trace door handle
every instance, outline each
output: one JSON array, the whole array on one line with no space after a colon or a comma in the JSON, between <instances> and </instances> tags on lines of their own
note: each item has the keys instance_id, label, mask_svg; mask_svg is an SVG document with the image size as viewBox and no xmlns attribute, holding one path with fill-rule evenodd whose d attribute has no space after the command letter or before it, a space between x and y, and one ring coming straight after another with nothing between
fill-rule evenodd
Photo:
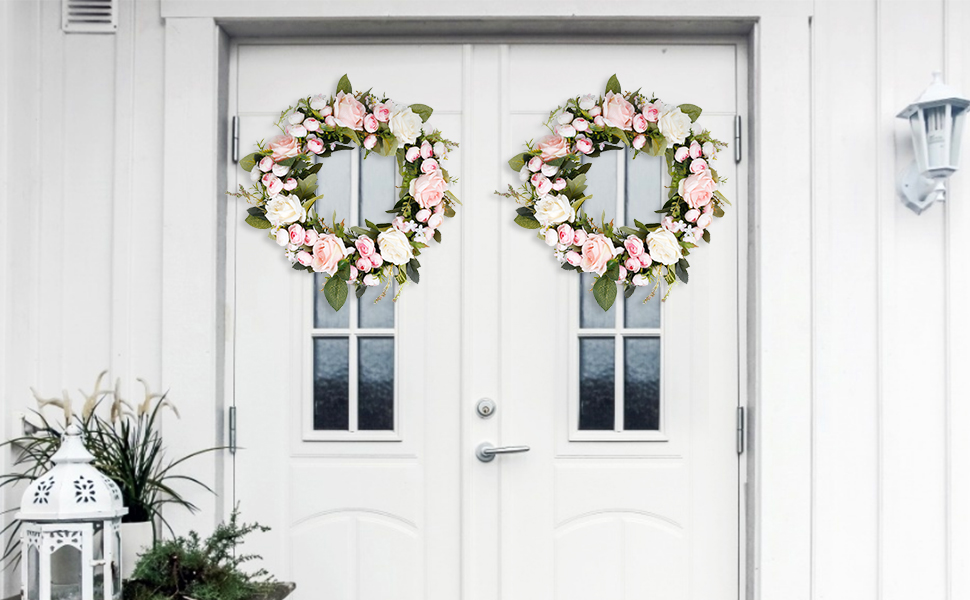
<instances>
[{"instance_id":1,"label":"door handle","mask_svg":"<svg viewBox=\"0 0 970 600\"><path fill-rule=\"evenodd\" d=\"M489 442L483 442L476 448L476 457L483 462L490 462L494 459L496 455L503 454L524 453L530 450L530 446L513 446L495 447Z\"/></svg>"}]
</instances>

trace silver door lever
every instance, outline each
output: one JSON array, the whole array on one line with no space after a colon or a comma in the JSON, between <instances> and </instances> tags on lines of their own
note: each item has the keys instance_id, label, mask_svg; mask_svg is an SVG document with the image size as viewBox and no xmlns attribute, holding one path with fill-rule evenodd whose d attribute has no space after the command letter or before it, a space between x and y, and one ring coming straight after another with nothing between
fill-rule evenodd
<instances>
[{"instance_id":1,"label":"silver door lever","mask_svg":"<svg viewBox=\"0 0 970 600\"><path fill-rule=\"evenodd\" d=\"M530 446L514 446L494 447L490 442L483 442L476 448L476 457L483 462L489 462L493 460L497 454L507 454L529 452Z\"/></svg>"}]
</instances>

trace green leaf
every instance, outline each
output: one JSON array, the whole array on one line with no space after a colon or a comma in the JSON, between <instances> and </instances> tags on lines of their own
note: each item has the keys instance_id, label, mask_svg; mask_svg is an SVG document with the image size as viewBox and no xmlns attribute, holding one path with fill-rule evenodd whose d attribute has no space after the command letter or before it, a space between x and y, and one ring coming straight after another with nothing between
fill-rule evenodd
<instances>
[{"instance_id":1,"label":"green leaf","mask_svg":"<svg viewBox=\"0 0 970 600\"><path fill-rule=\"evenodd\" d=\"M327 281L324 287L324 293L328 303L332 306L335 311L339 311L347 299L348 293L348 287L346 282L338 276L332 276Z\"/></svg>"},{"instance_id":2,"label":"green leaf","mask_svg":"<svg viewBox=\"0 0 970 600\"><path fill-rule=\"evenodd\" d=\"M534 217L520 214L515 217L514 222L520 226L527 229L539 229L541 225Z\"/></svg>"},{"instance_id":3,"label":"green leaf","mask_svg":"<svg viewBox=\"0 0 970 600\"><path fill-rule=\"evenodd\" d=\"M714 216L718 218L723 217L725 213L724 213L723 209L719 206L715 205L713 212Z\"/></svg>"},{"instance_id":4,"label":"green leaf","mask_svg":"<svg viewBox=\"0 0 970 600\"><path fill-rule=\"evenodd\" d=\"M728 206L732 205L730 201L718 190L717 189L714 193L715 197L722 202L727 204Z\"/></svg>"},{"instance_id":5,"label":"green leaf","mask_svg":"<svg viewBox=\"0 0 970 600\"><path fill-rule=\"evenodd\" d=\"M435 230L434 235L433 233L433 238L436 242L440 244L442 238L440 230Z\"/></svg>"},{"instance_id":6,"label":"green leaf","mask_svg":"<svg viewBox=\"0 0 970 600\"><path fill-rule=\"evenodd\" d=\"M588 198L592 196L585 196L580 198L571 204L571 208L575 211L578 212L580 208Z\"/></svg>"},{"instance_id":7,"label":"green leaf","mask_svg":"<svg viewBox=\"0 0 970 600\"><path fill-rule=\"evenodd\" d=\"M609 310L615 301L617 293L617 287L614 281L605 276L600 276L595 282L592 289L594 297L601 308L605 311Z\"/></svg>"},{"instance_id":8,"label":"green leaf","mask_svg":"<svg viewBox=\"0 0 970 600\"><path fill-rule=\"evenodd\" d=\"M356 298L361 299L366 292L367 288L367 287L363 285L357 285L355 292Z\"/></svg>"},{"instance_id":9,"label":"green leaf","mask_svg":"<svg viewBox=\"0 0 970 600\"><path fill-rule=\"evenodd\" d=\"M592 166L592 162L587 162L578 167L574 172L575 176L576 175L584 174L589 171Z\"/></svg>"},{"instance_id":10,"label":"green leaf","mask_svg":"<svg viewBox=\"0 0 970 600\"><path fill-rule=\"evenodd\" d=\"M689 266L688 260L681 258L676 265L676 274L678 278L686 284L689 280L687 269Z\"/></svg>"},{"instance_id":11,"label":"green leaf","mask_svg":"<svg viewBox=\"0 0 970 600\"><path fill-rule=\"evenodd\" d=\"M639 235L639 231L635 229L626 226L622 226L617 229L625 235L632 235L636 236Z\"/></svg>"},{"instance_id":12,"label":"green leaf","mask_svg":"<svg viewBox=\"0 0 970 600\"><path fill-rule=\"evenodd\" d=\"M647 147L648 154L652 156L659 156L664 150L666 146L666 142L662 135L658 136L652 135L648 137L649 144Z\"/></svg>"},{"instance_id":13,"label":"green leaf","mask_svg":"<svg viewBox=\"0 0 970 600\"><path fill-rule=\"evenodd\" d=\"M681 111L689 116L692 122L696 122L702 112L701 108L695 105L691 104L683 104L678 107Z\"/></svg>"},{"instance_id":14,"label":"green leaf","mask_svg":"<svg viewBox=\"0 0 970 600\"><path fill-rule=\"evenodd\" d=\"M607 265L607 269L604 275L608 280L612 281L616 281L619 277L619 261L615 258L608 261Z\"/></svg>"},{"instance_id":15,"label":"green leaf","mask_svg":"<svg viewBox=\"0 0 970 600\"><path fill-rule=\"evenodd\" d=\"M705 242L710 243L711 236L709 230L705 230L703 233L702 237Z\"/></svg>"},{"instance_id":16,"label":"green leaf","mask_svg":"<svg viewBox=\"0 0 970 600\"><path fill-rule=\"evenodd\" d=\"M413 264L417 261L412 260L412 261L408 263L406 268L407 276L417 285L420 281L420 276L418 270Z\"/></svg>"},{"instance_id":17,"label":"green leaf","mask_svg":"<svg viewBox=\"0 0 970 600\"><path fill-rule=\"evenodd\" d=\"M631 285L627 285L626 287L625 285L624 296L626 299L631 298L634 294L636 290L636 286Z\"/></svg>"},{"instance_id":18,"label":"green leaf","mask_svg":"<svg viewBox=\"0 0 970 600\"><path fill-rule=\"evenodd\" d=\"M416 114L420 116L423 122L427 122L431 116L433 112L432 108L426 105L422 104L411 104L410 107L412 111Z\"/></svg>"},{"instance_id":19,"label":"green leaf","mask_svg":"<svg viewBox=\"0 0 970 600\"><path fill-rule=\"evenodd\" d=\"M246 171L250 171L254 168L256 164L262 157L259 153L252 153L242 158L238 163L241 169Z\"/></svg>"},{"instance_id":20,"label":"green leaf","mask_svg":"<svg viewBox=\"0 0 970 600\"><path fill-rule=\"evenodd\" d=\"M339 127L336 129L336 133L341 136L351 139L359 147L361 144L359 137L356 131L346 127Z\"/></svg>"},{"instance_id":21,"label":"green leaf","mask_svg":"<svg viewBox=\"0 0 970 600\"><path fill-rule=\"evenodd\" d=\"M456 216L456 211L450 206L446 206L444 212L445 217L452 218Z\"/></svg>"},{"instance_id":22,"label":"green leaf","mask_svg":"<svg viewBox=\"0 0 970 600\"><path fill-rule=\"evenodd\" d=\"M621 88L620 84L616 75L614 73L609 79L606 85L605 92L612 92L615 94L621 94Z\"/></svg>"},{"instance_id":23,"label":"green leaf","mask_svg":"<svg viewBox=\"0 0 970 600\"><path fill-rule=\"evenodd\" d=\"M305 211L309 211L318 199L322 198L324 196L316 196L309 199L304 202L302 206Z\"/></svg>"},{"instance_id":24,"label":"green leaf","mask_svg":"<svg viewBox=\"0 0 970 600\"><path fill-rule=\"evenodd\" d=\"M532 157L527 153L523 153L515 156L507 162L513 171L519 172L524 167L527 160Z\"/></svg>"},{"instance_id":25,"label":"green leaf","mask_svg":"<svg viewBox=\"0 0 970 600\"><path fill-rule=\"evenodd\" d=\"M251 214L245 218L245 222L251 226L257 229L269 229L273 226L266 218L258 215Z\"/></svg>"},{"instance_id":26,"label":"green leaf","mask_svg":"<svg viewBox=\"0 0 970 600\"><path fill-rule=\"evenodd\" d=\"M346 94L352 94L352 87L348 77L345 73L340 79L337 85L336 92L342 92Z\"/></svg>"},{"instance_id":27,"label":"green leaf","mask_svg":"<svg viewBox=\"0 0 970 600\"><path fill-rule=\"evenodd\" d=\"M298 156L296 157L291 157L278 162L279 165L288 167L294 165L296 161L297 161L299 157Z\"/></svg>"},{"instance_id":28,"label":"green leaf","mask_svg":"<svg viewBox=\"0 0 970 600\"><path fill-rule=\"evenodd\" d=\"M382 156L389 156L397 151L398 145L398 141L396 137L381 137L381 142L379 146L379 154Z\"/></svg>"},{"instance_id":29,"label":"green leaf","mask_svg":"<svg viewBox=\"0 0 970 600\"><path fill-rule=\"evenodd\" d=\"M309 175L317 173L322 169L323 163L321 162L312 165L305 171L305 175Z\"/></svg>"}]
</instances>

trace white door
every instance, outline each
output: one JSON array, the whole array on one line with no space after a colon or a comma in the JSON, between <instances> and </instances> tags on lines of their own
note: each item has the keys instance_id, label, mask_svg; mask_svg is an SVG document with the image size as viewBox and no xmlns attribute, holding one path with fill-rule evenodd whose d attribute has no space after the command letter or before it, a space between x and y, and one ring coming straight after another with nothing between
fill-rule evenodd
<instances>
[{"instance_id":1,"label":"white door","mask_svg":"<svg viewBox=\"0 0 970 600\"><path fill-rule=\"evenodd\" d=\"M233 202L229 212L230 388L238 414L238 450L231 478L244 518L274 527L246 545L279 579L297 581L296 599L347 600L730 599L739 596L739 462L735 447L735 415L739 400L739 202L712 228L714 243L691 254L691 284L676 287L667 302L642 303L644 292L603 314L576 274L563 271L534 233L513 225L515 205L492 192L518 180L504 162L538 134L549 111L570 95L601 90L614 71L626 88L655 91L662 99L704 106L701 123L729 142L735 115L745 108L738 87L743 61L735 44L375 46L239 44L234 50L231 109L240 116L242 148L269 135L278 112L299 97L331 90L345 71L358 88L372 87L400 100L435 107L431 123L462 144L446 165L458 177L459 217L443 227L444 243L422 254L422 284L408 286L397 303L372 304L373 292L334 315L309 276L292 271L266 234L242 224L246 205ZM380 214L394 203L394 161L344 152L322 161L320 210L354 220ZM613 153L594 160L587 211L644 220L661 205L665 170L660 160ZM530 446L530 451L480 462L474 450L481 443ZM744 194L728 151L716 167L730 182L724 192L733 202ZM498 408L488 419L478 416L474 406L488 396ZM278 77L280 65L301 63L301 77ZM230 181L248 184L248 175L232 168ZM568 66L569 77L553 77L554 65ZM434 87L412 72L433 73Z\"/></svg>"}]
</instances>

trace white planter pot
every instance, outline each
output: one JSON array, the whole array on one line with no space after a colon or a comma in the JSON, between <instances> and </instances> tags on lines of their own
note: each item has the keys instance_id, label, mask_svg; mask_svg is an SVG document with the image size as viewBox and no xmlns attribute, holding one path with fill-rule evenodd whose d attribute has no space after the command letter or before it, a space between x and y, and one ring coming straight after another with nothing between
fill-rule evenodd
<instances>
[{"instance_id":1,"label":"white planter pot","mask_svg":"<svg viewBox=\"0 0 970 600\"><path fill-rule=\"evenodd\" d=\"M154 540L152 522L134 522L132 523L122 523L121 527L122 559L122 579L126 580L130 578L134 570L138 557L144 550L152 547Z\"/></svg>"}]
</instances>

